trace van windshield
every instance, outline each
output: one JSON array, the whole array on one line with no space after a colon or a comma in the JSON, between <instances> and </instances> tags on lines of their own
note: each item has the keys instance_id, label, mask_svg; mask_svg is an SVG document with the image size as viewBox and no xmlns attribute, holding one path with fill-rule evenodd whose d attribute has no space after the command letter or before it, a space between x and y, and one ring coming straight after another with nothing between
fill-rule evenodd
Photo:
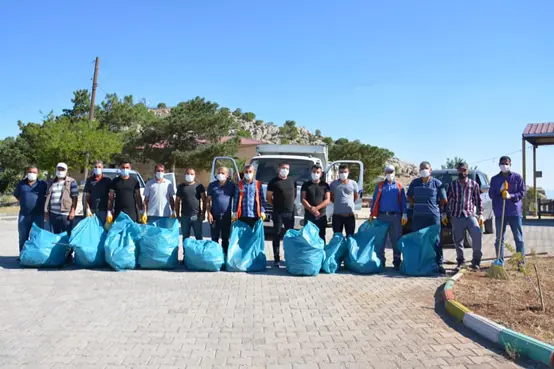
<instances>
[{"instance_id":1,"label":"van windshield","mask_svg":"<svg viewBox=\"0 0 554 369\"><path fill-rule=\"evenodd\" d=\"M256 179L266 184L278 175L279 165L284 162L288 163L290 167L289 177L301 184L304 182L311 180L311 169L314 164L314 162L310 160L290 159L266 158L262 159L256 159L251 162L254 165L256 173Z\"/></svg>"}]
</instances>

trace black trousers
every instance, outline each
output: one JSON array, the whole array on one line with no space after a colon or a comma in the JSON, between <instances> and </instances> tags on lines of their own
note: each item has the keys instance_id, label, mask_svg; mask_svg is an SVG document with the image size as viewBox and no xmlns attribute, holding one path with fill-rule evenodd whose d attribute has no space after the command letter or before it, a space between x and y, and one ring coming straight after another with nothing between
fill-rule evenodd
<instances>
[{"instance_id":1,"label":"black trousers","mask_svg":"<svg viewBox=\"0 0 554 369\"><path fill-rule=\"evenodd\" d=\"M350 236L354 235L355 231L356 221L355 217L352 213L351 215L333 215L332 220L333 233L342 233L344 228L346 232L346 236Z\"/></svg>"},{"instance_id":2,"label":"black trousers","mask_svg":"<svg viewBox=\"0 0 554 369\"><path fill-rule=\"evenodd\" d=\"M274 258L275 262L280 261L280 241L283 234L288 230L294 228L294 213L278 213L274 212L272 215L273 223L273 241L272 239L273 247ZM284 226L284 232L282 231Z\"/></svg>"},{"instance_id":3,"label":"black trousers","mask_svg":"<svg viewBox=\"0 0 554 369\"><path fill-rule=\"evenodd\" d=\"M306 211L304 219L306 223L309 221L315 224L319 229L319 235L325 242L326 238L327 218L325 214L321 215L318 219L313 214L308 211Z\"/></svg>"},{"instance_id":4,"label":"black trousers","mask_svg":"<svg viewBox=\"0 0 554 369\"><path fill-rule=\"evenodd\" d=\"M231 214L225 214L216 216L212 214L213 218L213 222L210 226L211 234L211 239L215 242L219 242L220 237L222 241L221 243L225 254L227 254L229 243L230 234L231 226Z\"/></svg>"}]
</instances>

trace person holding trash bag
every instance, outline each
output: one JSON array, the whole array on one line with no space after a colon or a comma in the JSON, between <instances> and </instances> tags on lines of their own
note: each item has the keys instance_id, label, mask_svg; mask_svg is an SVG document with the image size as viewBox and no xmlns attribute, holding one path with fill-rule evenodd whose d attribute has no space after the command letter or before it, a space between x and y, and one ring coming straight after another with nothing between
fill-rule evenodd
<instances>
[{"instance_id":1,"label":"person holding trash bag","mask_svg":"<svg viewBox=\"0 0 554 369\"><path fill-rule=\"evenodd\" d=\"M416 232L427 227L438 224L440 227L441 219L444 224L446 217L445 213L441 218L441 211L447 203L446 192L441 181L431 176L432 170L430 163L425 161L420 164L420 177L413 180L410 184L407 194L408 201L413 205L412 231ZM443 254L441 237L439 233L434 246L439 274L445 274L445 270L443 266Z\"/></svg>"},{"instance_id":2,"label":"person holding trash bag","mask_svg":"<svg viewBox=\"0 0 554 369\"><path fill-rule=\"evenodd\" d=\"M346 232L346 236L350 236L354 235L356 226L355 211L355 202L358 200L359 194L358 184L354 181L348 179L349 169L347 165L339 165L339 179L335 180L330 186L331 196L331 200L334 204L334 211L332 220L334 233L342 233L344 228Z\"/></svg>"},{"instance_id":3,"label":"person holding trash bag","mask_svg":"<svg viewBox=\"0 0 554 369\"><path fill-rule=\"evenodd\" d=\"M44 209L44 219L50 223L50 228L52 233L58 234L66 232L70 235L78 200L79 193L77 183L74 178L67 176L68 166L64 163L59 163L56 167L56 178L49 182Z\"/></svg>"},{"instance_id":4,"label":"person holding trash bag","mask_svg":"<svg viewBox=\"0 0 554 369\"><path fill-rule=\"evenodd\" d=\"M373 194L373 202L369 219L371 223L374 218L389 225L387 235L391 242L393 253L393 265L395 270L400 270L401 258L401 252L398 246L398 241L402 235L402 227L406 225L408 221L407 213L406 196L405 191L401 183L395 180L395 167L389 164L385 165L385 180L378 183ZM386 262L385 251L385 247L387 236L382 245L378 245L379 248L377 252L384 268Z\"/></svg>"},{"instance_id":5,"label":"person holding trash bag","mask_svg":"<svg viewBox=\"0 0 554 369\"><path fill-rule=\"evenodd\" d=\"M216 181L209 184L207 192L207 214L211 229L211 240L218 243L221 236L223 251L227 254L231 229L231 220L232 200L234 196L236 188L235 184L229 179L229 169L225 167L217 168Z\"/></svg>"},{"instance_id":6,"label":"person holding trash bag","mask_svg":"<svg viewBox=\"0 0 554 369\"><path fill-rule=\"evenodd\" d=\"M44 228L44 205L48 184L44 181L38 179L38 168L32 164L27 169L26 177L17 184L14 194L20 205L20 209L18 219L19 247L20 254L26 241L28 240L33 224L35 224L40 228Z\"/></svg>"},{"instance_id":7,"label":"person holding trash bag","mask_svg":"<svg viewBox=\"0 0 554 369\"><path fill-rule=\"evenodd\" d=\"M259 218L265 221L265 199L262 187L260 182L254 179L254 166L251 164L245 164L243 171L243 178L236 186L233 205L232 221L239 220L253 228Z\"/></svg>"},{"instance_id":8,"label":"person holding trash bag","mask_svg":"<svg viewBox=\"0 0 554 369\"><path fill-rule=\"evenodd\" d=\"M94 165L93 171L93 175L87 179L83 193L85 197L86 210L85 215L91 218L95 213L103 224L106 221L109 197L109 190L111 182L110 178L103 176L103 163L101 160L97 160Z\"/></svg>"},{"instance_id":9,"label":"person holding trash bag","mask_svg":"<svg viewBox=\"0 0 554 369\"><path fill-rule=\"evenodd\" d=\"M205 213L207 200L205 188L202 184L195 182L195 170L191 168L187 168L185 172L185 182L180 184L177 188L176 203L176 216L181 222L181 231L184 240L190 237L191 233L191 227L194 231L194 235L197 240L202 240L202 224L205 217Z\"/></svg>"},{"instance_id":10,"label":"person holding trash bag","mask_svg":"<svg viewBox=\"0 0 554 369\"><path fill-rule=\"evenodd\" d=\"M301 197L302 203L306 211L304 217L305 225L309 220L319 228L319 237L325 241L326 237L326 229L327 225L326 208L331 200L330 186L321 180L323 169L319 164L312 165L311 177L311 181L304 182L301 189Z\"/></svg>"},{"instance_id":11,"label":"person holding trash bag","mask_svg":"<svg viewBox=\"0 0 554 369\"><path fill-rule=\"evenodd\" d=\"M522 200L525 196L526 190L526 186L521 175L511 171L511 159L507 156L502 156L499 161L500 173L491 178L489 194L491 198L495 217L496 235L495 247L497 252L497 259L503 266L504 262L504 238L506 226L510 225L516 246L516 251L521 253L525 258L525 250L523 238L522 227L523 214L522 207ZM502 218L503 202L505 202L504 215L504 224L502 224Z\"/></svg>"},{"instance_id":12,"label":"person holding trash bag","mask_svg":"<svg viewBox=\"0 0 554 369\"><path fill-rule=\"evenodd\" d=\"M482 233L480 228L483 224L484 220L482 213L481 191L478 183L468 177L469 173L469 167L466 163L461 162L457 164L458 180L452 182L448 188L447 197L448 202L447 207L452 227L453 239L455 245L457 256L457 262L456 273L464 267L464 241L466 230L468 231L472 241L473 254L471 268L475 270L479 270L482 254Z\"/></svg>"},{"instance_id":13,"label":"person holding trash bag","mask_svg":"<svg viewBox=\"0 0 554 369\"><path fill-rule=\"evenodd\" d=\"M297 185L296 181L289 177L290 168L290 164L284 162L279 164L278 175L268 183L266 196L267 202L273 206L272 221L273 219L273 241L274 267L279 267L280 259L280 247L281 239L284 233L283 228L285 232L294 228L294 224L295 220L294 216L296 195L297 195Z\"/></svg>"},{"instance_id":14,"label":"person holding trash bag","mask_svg":"<svg viewBox=\"0 0 554 369\"><path fill-rule=\"evenodd\" d=\"M112 180L110 186L110 191L108 204L107 221L109 223L113 223L114 219L118 217L121 212L123 212L129 216L129 218L135 222L139 222L146 223L145 215L143 211L138 209L143 209L142 198L140 191L140 185L137 178L130 175L131 164L127 159L120 162L119 176Z\"/></svg>"},{"instance_id":15,"label":"person holding trash bag","mask_svg":"<svg viewBox=\"0 0 554 369\"><path fill-rule=\"evenodd\" d=\"M175 203L174 199L175 193L174 187L172 182L164 177L165 172L165 168L163 164L155 164L155 178L147 182L144 191L144 211L148 220L149 219L153 221L158 220L163 217L167 218L168 217L175 218Z\"/></svg>"}]
</instances>

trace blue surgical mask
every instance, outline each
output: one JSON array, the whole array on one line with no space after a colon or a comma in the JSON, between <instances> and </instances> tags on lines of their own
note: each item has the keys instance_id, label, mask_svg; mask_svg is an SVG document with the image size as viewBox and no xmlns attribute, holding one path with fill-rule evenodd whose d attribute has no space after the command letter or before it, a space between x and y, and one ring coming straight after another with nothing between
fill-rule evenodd
<instances>
[{"instance_id":1,"label":"blue surgical mask","mask_svg":"<svg viewBox=\"0 0 554 369\"><path fill-rule=\"evenodd\" d=\"M164 172L156 172L155 175L157 179L161 179L164 178Z\"/></svg>"},{"instance_id":2,"label":"blue surgical mask","mask_svg":"<svg viewBox=\"0 0 554 369\"><path fill-rule=\"evenodd\" d=\"M129 174L130 170L125 168L123 170L123 168L119 170L120 174L122 177L126 177L130 175Z\"/></svg>"}]
</instances>

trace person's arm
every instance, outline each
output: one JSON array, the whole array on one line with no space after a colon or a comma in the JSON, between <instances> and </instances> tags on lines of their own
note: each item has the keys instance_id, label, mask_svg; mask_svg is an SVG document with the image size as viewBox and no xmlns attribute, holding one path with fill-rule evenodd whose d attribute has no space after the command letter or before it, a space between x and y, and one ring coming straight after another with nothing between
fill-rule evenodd
<instances>
[{"instance_id":1,"label":"person's arm","mask_svg":"<svg viewBox=\"0 0 554 369\"><path fill-rule=\"evenodd\" d=\"M333 204L335 202L334 189L334 183L336 182L332 182L330 186L330 193L331 195L330 200Z\"/></svg>"},{"instance_id":2,"label":"person's arm","mask_svg":"<svg viewBox=\"0 0 554 369\"><path fill-rule=\"evenodd\" d=\"M235 213L238 211L238 207L239 193L239 187L237 184L235 187L233 202L232 207L232 212Z\"/></svg>"},{"instance_id":3,"label":"person's arm","mask_svg":"<svg viewBox=\"0 0 554 369\"><path fill-rule=\"evenodd\" d=\"M451 214L452 210L452 201L454 197L453 196L453 187L455 184L453 181L448 188L447 195L447 200L448 202L446 207L446 211Z\"/></svg>"},{"instance_id":4,"label":"person's arm","mask_svg":"<svg viewBox=\"0 0 554 369\"><path fill-rule=\"evenodd\" d=\"M171 211L174 212L175 208L175 199L174 201L175 192L173 183L170 183L168 190L168 199Z\"/></svg>"},{"instance_id":5,"label":"person's arm","mask_svg":"<svg viewBox=\"0 0 554 369\"><path fill-rule=\"evenodd\" d=\"M376 187L375 187L373 195L372 200L371 206L369 212L370 210L370 215L373 211L373 207L375 206L375 200L377 197L379 185L378 183Z\"/></svg>"},{"instance_id":6,"label":"person's arm","mask_svg":"<svg viewBox=\"0 0 554 369\"><path fill-rule=\"evenodd\" d=\"M481 197L481 192L479 184L475 181L473 190L474 204L477 210L477 216L481 216L483 212L482 202ZM449 203L450 205L450 200Z\"/></svg>"},{"instance_id":7,"label":"person's arm","mask_svg":"<svg viewBox=\"0 0 554 369\"><path fill-rule=\"evenodd\" d=\"M145 212L143 213L148 213L148 207L150 192L150 187L149 183L147 183L144 190L144 195L143 208L141 209L140 207L138 208Z\"/></svg>"},{"instance_id":8,"label":"person's arm","mask_svg":"<svg viewBox=\"0 0 554 369\"><path fill-rule=\"evenodd\" d=\"M14 197L18 200L16 201L20 201L20 190L21 182L19 182L16 187L15 191L14 192Z\"/></svg>"},{"instance_id":9,"label":"person's arm","mask_svg":"<svg viewBox=\"0 0 554 369\"><path fill-rule=\"evenodd\" d=\"M514 202L516 203L520 201L524 198L526 191L525 185L522 178L520 177L517 182L515 187L515 191L512 193L510 193L511 197L510 199Z\"/></svg>"},{"instance_id":10,"label":"person's arm","mask_svg":"<svg viewBox=\"0 0 554 369\"><path fill-rule=\"evenodd\" d=\"M441 210L445 210L446 205L448 201L447 200L446 191L444 187L442 182L436 179L437 183L437 193L439 205Z\"/></svg>"},{"instance_id":11,"label":"person's arm","mask_svg":"<svg viewBox=\"0 0 554 369\"><path fill-rule=\"evenodd\" d=\"M359 187L357 183L353 181L354 187L354 202L356 202L359 198Z\"/></svg>"},{"instance_id":12,"label":"person's arm","mask_svg":"<svg viewBox=\"0 0 554 369\"><path fill-rule=\"evenodd\" d=\"M401 206L402 214L407 214L407 202L406 193L404 188L403 188L399 191L401 191Z\"/></svg>"},{"instance_id":13,"label":"person's arm","mask_svg":"<svg viewBox=\"0 0 554 369\"><path fill-rule=\"evenodd\" d=\"M500 189L502 185L496 180L497 176L493 176L495 177L492 177L489 186L489 197L493 200L502 200L501 196Z\"/></svg>"},{"instance_id":14,"label":"person's arm","mask_svg":"<svg viewBox=\"0 0 554 369\"><path fill-rule=\"evenodd\" d=\"M212 198L213 186L211 182L208 186L207 192L206 195L206 209L208 216L209 217L211 213L212 203Z\"/></svg>"},{"instance_id":15,"label":"person's arm","mask_svg":"<svg viewBox=\"0 0 554 369\"><path fill-rule=\"evenodd\" d=\"M416 204L415 203L414 194L414 181L412 181L409 186L408 188L407 195L407 201L412 205Z\"/></svg>"},{"instance_id":16,"label":"person's arm","mask_svg":"<svg viewBox=\"0 0 554 369\"><path fill-rule=\"evenodd\" d=\"M302 188L301 191L301 202L305 209L311 211L312 206L311 205L307 200L306 197L306 192L305 188Z\"/></svg>"},{"instance_id":17,"label":"person's arm","mask_svg":"<svg viewBox=\"0 0 554 369\"><path fill-rule=\"evenodd\" d=\"M206 215L207 203L207 198L205 189L203 185L200 185L199 188L202 204L201 214L203 219L204 219Z\"/></svg>"},{"instance_id":18,"label":"person's arm","mask_svg":"<svg viewBox=\"0 0 554 369\"><path fill-rule=\"evenodd\" d=\"M138 180L136 181L135 190L135 199L137 208L140 210L140 209L144 209L143 206L143 202L142 197L140 191L140 186Z\"/></svg>"},{"instance_id":19,"label":"person's arm","mask_svg":"<svg viewBox=\"0 0 554 369\"><path fill-rule=\"evenodd\" d=\"M181 202L181 200L178 194L176 197L175 205L175 209L176 217L179 218L180 218Z\"/></svg>"},{"instance_id":20,"label":"person's arm","mask_svg":"<svg viewBox=\"0 0 554 369\"><path fill-rule=\"evenodd\" d=\"M315 209L319 211L329 205L331 198L331 193L328 191L327 190L324 194L324 199L322 203L315 207Z\"/></svg>"},{"instance_id":21,"label":"person's arm","mask_svg":"<svg viewBox=\"0 0 554 369\"><path fill-rule=\"evenodd\" d=\"M268 183L266 197L267 203L273 205L273 196L274 188L273 181L271 181Z\"/></svg>"},{"instance_id":22,"label":"person's arm","mask_svg":"<svg viewBox=\"0 0 554 369\"><path fill-rule=\"evenodd\" d=\"M259 197L260 209L261 213L265 213L265 204L266 206L265 198L263 192L263 187L260 186Z\"/></svg>"}]
</instances>

